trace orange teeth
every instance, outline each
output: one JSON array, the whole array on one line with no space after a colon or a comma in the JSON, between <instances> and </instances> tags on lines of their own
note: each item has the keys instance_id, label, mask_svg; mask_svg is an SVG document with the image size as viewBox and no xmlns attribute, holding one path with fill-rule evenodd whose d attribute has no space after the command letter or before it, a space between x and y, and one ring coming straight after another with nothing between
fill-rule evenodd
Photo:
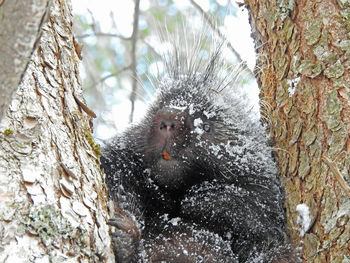
<instances>
[{"instance_id":1,"label":"orange teeth","mask_svg":"<svg viewBox=\"0 0 350 263\"><path fill-rule=\"evenodd\" d=\"M171 158L171 157L164 149L162 153L163 159L168 160L172 159Z\"/></svg>"}]
</instances>

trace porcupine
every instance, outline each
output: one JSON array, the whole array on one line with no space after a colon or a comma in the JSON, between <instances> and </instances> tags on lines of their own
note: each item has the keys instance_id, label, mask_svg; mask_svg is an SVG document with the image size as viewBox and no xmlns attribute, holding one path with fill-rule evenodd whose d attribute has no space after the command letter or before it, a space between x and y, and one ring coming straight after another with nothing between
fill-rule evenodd
<instances>
[{"instance_id":1,"label":"porcupine","mask_svg":"<svg viewBox=\"0 0 350 263\"><path fill-rule=\"evenodd\" d=\"M208 40L203 36L196 42L185 41L185 52L181 47L180 35L173 43L173 48L164 58L166 73L157 83L157 96L149 108L143 120L132 126L125 132L109 140L104 147L101 163L105 173L110 196L115 201L116 215L109 223L117 229L112 234L117 262L296 262L290 245L286 242L285 215L283 204L284 197L278 178L278 170L273 160L267 134L258 121L252 121L241 96L233 95L233 87L239 84L236 77L243 68L232 73L232 69L224 65L221 53L224 44L219 41L213 43L207 60L203 58L200 47Z\"/></svg>"}]
</instances>

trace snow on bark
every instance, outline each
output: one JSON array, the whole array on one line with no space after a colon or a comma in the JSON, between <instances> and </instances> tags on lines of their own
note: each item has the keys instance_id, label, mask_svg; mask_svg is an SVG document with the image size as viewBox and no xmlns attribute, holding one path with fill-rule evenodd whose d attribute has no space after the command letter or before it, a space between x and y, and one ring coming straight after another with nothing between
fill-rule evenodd
<instances>
[{"instance_id":1,"label":"snow on bark","mask_svg":"<svg viewBox=\"0 0 350 263\"><path fill-rule=\"evenodd\" d=\"M75 42L72 34L71 9L69 1L52 1L49 20L43 27L41 41L32 56L17 92L13 99L4 119L0 123L0 256L0 262L114 262L114 257L110 246L109 228L106 224L108 213L106 194L99 166L98 151L91 139L90 118L77 103L84 103L78 69L79 60L75 48Z\"/></svg>"}]
</instances>

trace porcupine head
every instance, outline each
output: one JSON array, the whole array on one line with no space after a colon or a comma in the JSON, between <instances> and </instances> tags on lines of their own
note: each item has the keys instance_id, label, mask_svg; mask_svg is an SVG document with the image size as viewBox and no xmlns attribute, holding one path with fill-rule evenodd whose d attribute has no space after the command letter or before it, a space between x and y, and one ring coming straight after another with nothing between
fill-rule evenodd
<instances>
[{"instance_id":1,"label":"porcupine head","mask_svg":"<svg viewBox=\"0 0 350 263\"><path fill-rule=\"evenodd\" d=\"M247 101L239 87L243 80L244 66L229 67L222 58L222 54L225 43L216 39L209 41L213 36L201 35L198 39L182 41L179 37L185 33L176 33L177 38L169 46L168 52L164 55L165 73L155 81L157 88L157 94L146 115L145 119L141 122L138 136L145 166L149 168L151 177L159 186L175 190L182 189L205 179L225 177L234 177L234 174L244 175L248 172L251 177L251 167L266 166L265 154L269 156L265 140L266 134L260 126L261 135L256 134L256 126L260 124L252 122ZM210 51L203 52L201 48L206 42L210 42ZM259 154L250 152L254 148ZM275 166L268 161L271 167Z\"/></svg>"}]
</instances>

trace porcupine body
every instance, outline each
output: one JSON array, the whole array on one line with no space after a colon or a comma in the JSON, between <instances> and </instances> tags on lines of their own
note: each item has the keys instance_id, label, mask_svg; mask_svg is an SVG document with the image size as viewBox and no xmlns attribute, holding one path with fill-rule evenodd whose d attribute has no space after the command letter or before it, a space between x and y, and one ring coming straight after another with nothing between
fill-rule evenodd
<instances>
[{"instance_id":1,"label":"porcupine body","mask_svg":"<svg viewBox=\"0 0 350 263\"><path fill-rule=\"evenodd\" d=\"M214 45L206 61L201 57L200 48L203 38L193 45L186 43L185 53L179 49L181 40L175 41L173 49L165 58L166 74L158 83L156 98L149 108L143 120L132 126L125 132L111 139L104 147L101 162L106 175L106 180L111 198L115 201L116 217L109 223L116 227L113 237L117 262L295 262L290 247L285 240L285 214L283 206L283 197L278 178L278 171L272 157L265 129L256 121L252 121L241 98L234 95L232 87L238 83L235 79L237 73L224 66L221 54L222 44Z\"/></svg>"}]
</instances>

